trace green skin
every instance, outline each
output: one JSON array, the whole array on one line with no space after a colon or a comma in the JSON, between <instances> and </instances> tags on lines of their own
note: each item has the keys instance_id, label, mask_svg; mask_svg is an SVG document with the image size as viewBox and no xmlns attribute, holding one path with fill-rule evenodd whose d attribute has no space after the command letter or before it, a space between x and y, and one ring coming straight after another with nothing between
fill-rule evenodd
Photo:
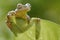
<instances>
[{"instance_id":1,"label":"green skin","mask_svg":"<svg viewBox=\"0 0 60 40\"><path fill-rule=\"evenodd\" d=\"M36 34L35 35L36 35L36 39L38 39L40 33L39 30L40 30L40 18L30 18L29 15L27 15L27 12L30 11L30 5L28 5L28 7L25 5L22 6L22 4L18 4L16 9L15 9L15 11L10 11L10 12L9 11L7 16L7 25L10 29L17 36L17 33L23 33L28 30L32 25L35 24L35 27L36 27ZM24 14L25 16L22 15L21 13L20 13L22 16L19 15L21 17L16 16L16 14L19 14L19 13L16 13L18 11L18 12L21 12L21 11L24 12ZM26 12L24 11L23 10L26 10ZM22 9L24 9L22 10Z\"/></svg>"}]
</instances>

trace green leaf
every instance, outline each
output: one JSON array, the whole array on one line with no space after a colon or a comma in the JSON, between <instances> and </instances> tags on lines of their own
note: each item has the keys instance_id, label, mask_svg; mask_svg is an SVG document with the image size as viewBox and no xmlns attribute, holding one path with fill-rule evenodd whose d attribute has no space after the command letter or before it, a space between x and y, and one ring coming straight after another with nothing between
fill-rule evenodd
<instances>
[{"instance_id":1,"label":"green leaf","mask_svg":"<svg viewBox=\"0 0 60 40\"><path fill-rule=\"evenodd\" d=\"M40 35L39 40L41 39L42 40L60 40L60 25L57 24L50 21L41 19L40 23L41 27L39 28L42 29L38 31L40 31ZM0 40L14 40L14 36L14 35L11 31L7 26L5 22L5 19L3 19L0 23ZM35 25L33 23L33 26L28 29L28 30L23 33L18 34L17 38L16 36L15 39L18 40L35 40Z\"/></svg>"},{"instance_id":2,"label":"green leaf","mask_svg":"<svg viewBox=\"0 0 60 40\"><path fill-rule=\"evenodd\" d=\"M40 25L41 25L40 29L42 29L38 31L40 31L40 35L39 40L60 40L60 25L57 24L50 21L41 19L40 23L41 21ZM16 40L36 40L35 37L35 27L33 23L33 26L26 31L26 32L19 34L18 35L16 38Z\"/></svg>"}]
</instances>

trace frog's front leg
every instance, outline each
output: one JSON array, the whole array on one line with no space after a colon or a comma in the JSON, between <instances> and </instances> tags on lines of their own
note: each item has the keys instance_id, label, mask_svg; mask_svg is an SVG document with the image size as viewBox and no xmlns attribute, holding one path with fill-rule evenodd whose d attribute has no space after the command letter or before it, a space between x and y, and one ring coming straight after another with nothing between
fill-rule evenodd
<instances>
[{"instance_id":1,"label":"frog's front leg","mask_svg":"<svg viewBox=\"0 0 60 40\"><path fill-rule=\"evenodd\" d=\"M35 28L36 32L35 30L36 35L35 33L36 40L38 40L40 33L40 18L31 18L30 22L28 26L29 27L30 27L34 24L35 24Z\"/></svg>"},{"instance_id":2,"label":"frog's front leg","mask_svg":"<svg viewBox=\"0 0 60 40\"><path fill-rule=\"evenodd\" d=\"M7 17L6 23L9 28L11 29L12 25L11 24L12 22L16 24L15 15L15 11L9 11Z\"/></svg>"},{"instance_id":3,"label":"frog's front leg","mask_svg":"<svg viewBox=\"0 0 60 40\"><path fill-rule=\"evenodd\" d=\"M9 28L13 27L12 26L11 24L9 15L7 15L7 18L6 23Z\"/></svg>"}]
</instances>

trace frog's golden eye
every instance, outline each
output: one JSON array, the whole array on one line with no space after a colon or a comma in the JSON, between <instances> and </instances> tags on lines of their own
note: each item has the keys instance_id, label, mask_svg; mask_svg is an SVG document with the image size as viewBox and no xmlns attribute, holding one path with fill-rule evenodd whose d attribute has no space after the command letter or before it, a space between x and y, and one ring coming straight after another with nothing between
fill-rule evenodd
<instances>
[{"instance_id":1,"label":"frog's golden eye","mask_svg":"<svg viewBox=\"0 0 60 40\"><path fill-rule=\"evenodd\" d=\"M21 9L23 5L20 3L18 5L17 3L17 8L20 9Z\"/></svg>"}]
</instances>

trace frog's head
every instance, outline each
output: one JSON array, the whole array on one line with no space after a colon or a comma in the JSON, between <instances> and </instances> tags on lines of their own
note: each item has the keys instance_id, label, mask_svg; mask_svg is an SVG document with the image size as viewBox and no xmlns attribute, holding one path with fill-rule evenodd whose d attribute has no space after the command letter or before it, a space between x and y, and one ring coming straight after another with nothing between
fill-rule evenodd
<instances>
[{"instance_id":1,"label":"frog's head","mask_svg":"<svg viewBox=\"0 0 60 40\"><path fill-rule=\"evenodd\" d=\"M17 9L19 10L23 10L30 11L31 9L31 5L28 3L27 3L24 5L20 3L18 4L17 5Z\"/></svg>"}]
</instances>

